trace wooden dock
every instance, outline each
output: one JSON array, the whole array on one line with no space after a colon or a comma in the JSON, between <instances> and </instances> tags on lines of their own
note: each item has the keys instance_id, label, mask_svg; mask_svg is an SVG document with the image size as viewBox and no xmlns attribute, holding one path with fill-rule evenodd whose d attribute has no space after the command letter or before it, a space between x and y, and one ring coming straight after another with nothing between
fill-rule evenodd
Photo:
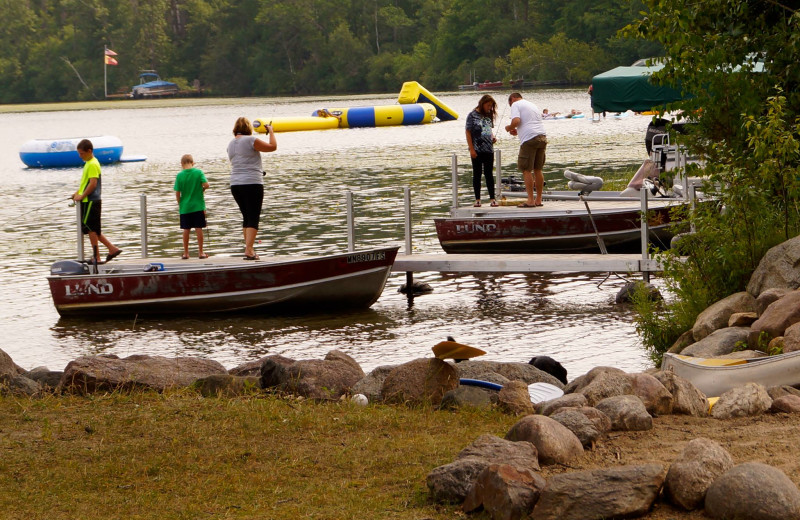
<instances>
[{"instance_id":1,"label":"wooden dock","mask_svg":"<svg viewBox=\"0 0 800 520\"><path fill-rule=\"evenodd\" d=\"M660 264L652 259L643 259L641 254L455 254L417 254L407 255L399 254L396 259L392 268L393 272L504 273L549 272L605 272L646 273L662 271Z\"/></svg>"}]
</instances>

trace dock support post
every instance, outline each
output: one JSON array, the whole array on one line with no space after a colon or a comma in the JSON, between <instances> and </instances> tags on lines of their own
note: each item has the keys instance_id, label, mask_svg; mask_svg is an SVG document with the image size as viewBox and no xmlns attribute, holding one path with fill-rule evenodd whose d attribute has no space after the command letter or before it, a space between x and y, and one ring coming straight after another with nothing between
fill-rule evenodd
<instances>
[{"instance_id":1,"label":"dock support post","mask_svg":"<svg viewBox=\"0 0 800 520\"><path fill-rule=\"evenodd\" d=\"M690 205L690 211L693 216L696 208L696 187L693 183L689 183L688 194ZM696 225L693 217L690 221L690 232L695 234L696 230Z\"/></svg>"},{"instance_id":2,"label":"dock support post","mask_svg":"<svg viewBox=\"0 0 800 520\"><path fill-rule=\"evenodd\" d=\"M458 167L457 156L454 152L452 155L451 165L452 189L452 208L455 209L458 207Z\"/></svg>"},{"instance_id":3,"label":"dock support post","mask_svg":"<svg viewBox=\"0 0 800 520\"><path fill-rule=\"evenodd\" d=\"M147 258L148 254L148 241L147 218L147 202L145 193L140 193L140 216L141 222L140 226L141 232L141 258Z\"/></svg>"},{"instance_id":4,"label":"dock support post","mask_svg":"<svg viewBox=\"0 0 800 520\"><path fill-rule=\"evenodd\" d=\"M648 205L648 189L644 186L640 189L641 203L641 219L640 223L641 237L642 265L643 269L643 280L648 284L650 280L650 274L647 269L649 238L648 219L647 215Z\"/></svg>"},{"instance_id":5,"label":"dock support post","mask_svg":"<svg viewBox=\"0 0 800 520\"><path fill-rule=\"evenodd\" d=\"M496 185L496 194L497 200L502 200L502 184L501 180L502 176L502 165L501 150L495 150L495 165L496 177L495 181Z\"/></svg>"},{"instance_id":6,"label":"dock support post","mask_svg":"<svg viewBox=\"0 0 800 520\"><path fill-rule=\"evenodd\" d=\"M81 201L74 202L76 209L77 237L77 257L78 261L84 261L84 243L81 222Z\"/></svg>"},{"instance_id":7,"label":"dock support post","mask_svg":"<svg viewBox=\"0 0 800 520\"><path fill-rule=\"evenodd\" d=\"M404 205L405 227L405 251L406 255L412 255L412 237L411 214L411 194L409 186L404 186ZM406 288L412 288L414 283L412 271L406 271Z\"/></svg>"},{"instance_id":8,"label":"dock support post","mask_svg":"<svg viewBox=\"0 0 800 520\"><path fill-rule=\"evenodd\" d=\"M355 236L354 223L353 200L353 196L352 191L348 189L346 193L347 228L347 250L350 252L354 251Z\"/></svg>"}]
</instances>

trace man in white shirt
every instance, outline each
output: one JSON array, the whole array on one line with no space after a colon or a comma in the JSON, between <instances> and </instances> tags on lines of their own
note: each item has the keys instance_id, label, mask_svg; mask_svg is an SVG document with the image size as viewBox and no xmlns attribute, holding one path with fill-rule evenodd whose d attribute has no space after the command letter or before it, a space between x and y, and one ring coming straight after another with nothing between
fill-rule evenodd
<instances>
[{"instance_id":1,"label":"man in white shirt","mask_svg":"<svg viewBox=\"0 0 800 520\"><path fill-rule=\"evenodd\" d=\"M527 197L526 202L518 206L525 208L542 206L542 194L544 185L543 168L547 141L544 127L542 121L542 114L538 107L532 103L523 99L521 93L511 93L508 101L511 108L511 123L504 128L512 135L518 135L521 144L518 159L518 168L523 174ZM534 196L534 184L535 186L535 199Z\"/></svg>"}]
</instances>

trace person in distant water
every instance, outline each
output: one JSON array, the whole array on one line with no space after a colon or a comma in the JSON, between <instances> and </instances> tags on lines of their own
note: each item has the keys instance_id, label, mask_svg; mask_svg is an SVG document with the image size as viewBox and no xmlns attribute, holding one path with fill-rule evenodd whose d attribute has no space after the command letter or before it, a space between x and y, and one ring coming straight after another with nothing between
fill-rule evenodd
<instances>
[{"instance_id":1,"label":"person in distant water","mask_svg":"<svg viewBox=\"0 0 800 520\"><path fill-rule=\"evenodd\" d=\"M547 139L542 119L542 114L536 105L522 98L522 94L514 92L510 95L508 101L511 110L510 114L511 122L504 128L512 135L518 135L521 143L518 158L518 168L523 174L527 197L527 201L517 207L527 208L542 206L542 194L544 185L543 168L545 162ZM534 196L534 184L535 186L535 199Z\"/></svg>"},{"instance_id":2,"label":"person in distant water","mask_svg":"<svg viewBox=\"0 0 800 520\"><path fill-rule=\"evenodd\" d=\"M207 225L206 220L204 192L210 187L203 172L199 169L194 167L193 155L186 154L181 157L182 171L177 174L174 186L174 190L179 207L180 221L180 228L182 229L183 249L182 259L189 259L189 242L191 229L195 228L198 244L198 258L207 259L208 255L203 252L204 238L203 228Z\"/></svg>"},{"instance_id":3,"label":"person in distant water","mask_svg":"<svg viewBox=\"0 0 800 520\"><path fill-rule=\"evenodd\" d=\"M481 97L475 109L469 113L466 122L466 137L469 149L473 170L473 185L476 201L474 207L481 207L481 177L485 175L491 207L497 207L493 174L494 151L492 146L496 140L493 134L493 127L496 116L496 101L488 94Z\"/></svg>"},{"instance_id":4,"label":"person in distant water","mask_svg":"<svg viewBox=\"0 0 800 520\"><path fill-rule=\"evenodd\" d=\"M542 118L545 119L555 119L560 113L561 112L550 113L548 109L546 108L542 110Z\"/></svg>"},{"instance_id":5,"label":"person in distant water","mask_svg":"<svg viewBox=\"0 0 800 520\"><path fill-rule=\"evenodd\" d=\"M78 190L72 194L72 201L80 202L81 216L81 226L83 234L88 234L92 249L93 261L98 264L105 263L100 260L98 241L106 246L108 250L105 262L110 261L123 252L113 244L101 233L101 169L99 161L93 154L93 143L87 139L82 139L77 146L77 151L81 159L85 162Z\"/></svg>"},{"instance_id":6,"label":"person in distant water","mask_svg":"<svg viewBox=\"0 0 800 520\"><path fill-rule=\"evenodd\" d=\"M265 126L269 137L269 142L256 138L253 134L253 128L251 122L245 117L241 117L236 120L233 130L234 138L228 145L227 152L232 166L230 178L231 192L242 214L243 233L245 244L245 260L259 260L259 256L255 253L254 244L258 229L264 194L263 177L267 174L262 171L261 152L272 152L277 150L277 144L272 125Z\"/></svg>"}]
</instances>

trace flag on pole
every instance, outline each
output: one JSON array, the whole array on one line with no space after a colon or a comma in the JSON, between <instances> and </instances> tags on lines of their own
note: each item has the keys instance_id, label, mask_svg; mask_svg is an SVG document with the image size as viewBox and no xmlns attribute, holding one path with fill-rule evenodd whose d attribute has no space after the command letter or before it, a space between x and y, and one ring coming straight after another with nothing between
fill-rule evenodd
<instances>
[{"instance_id":1,"label":"flag on pole","mask_svg":"<svg viewBox=\"0 0 800 520\"><path fill-rule=\"evenodd\" d=\"M105 55L108 56L117 56L117 53L110 49L106 48L105 51Z\"/></svg>"},{"instance_id":2,"label":"flag on pole","mask_svg":"<svg viewBox=\"0 0 800 520\"><path fill-rule=\"evenodd\" d=\"M105 64L108 65L118 65L118 61L112 57L107 55L105 57Z\"/></svg>"}]
</instances>

